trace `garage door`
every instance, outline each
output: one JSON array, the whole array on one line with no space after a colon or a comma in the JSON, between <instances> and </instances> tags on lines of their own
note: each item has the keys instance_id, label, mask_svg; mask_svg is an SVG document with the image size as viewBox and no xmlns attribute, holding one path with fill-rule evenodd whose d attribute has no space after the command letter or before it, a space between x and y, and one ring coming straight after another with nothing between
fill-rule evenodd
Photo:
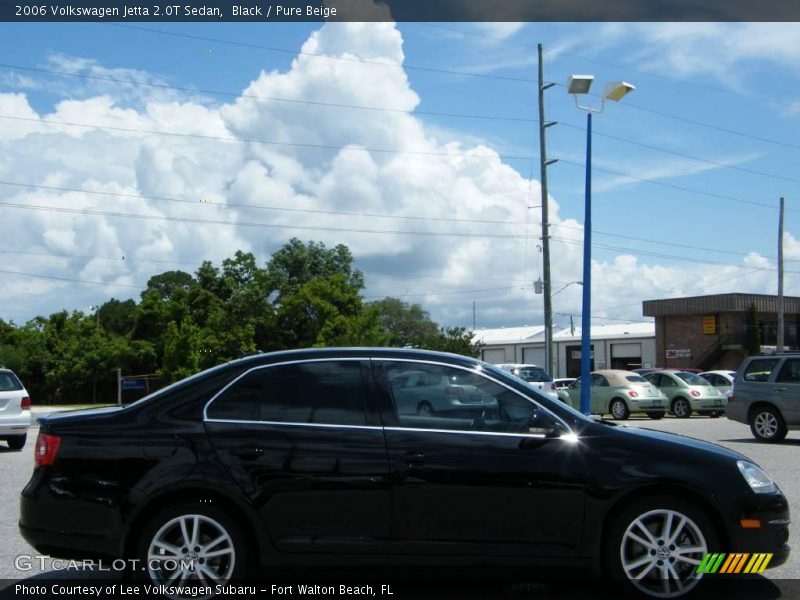
<instances>
[{"instance_id":1,"label":"garage door","mask_svg":"<svg viewBox=\"0 0 800 600\"><path fill-rule=\"evenodd\" d=\"M641 343L618 343L616 344L612 344L612 357L621 358L635 357L637 358L641 357Z\"/></svg>"},{"instance_id":2,"label":"garage door","mask_svg":"<svg viewBox=\"0 0 800 600\"><path fill-rule=\"evenodd\" d=\"M522 348L522 362L526 364L535 364L542 367L545 363L545 348Z\"/></svg>"},{"instance_id":3,"label":"garage door","mask_svg":"<svg viewBox=\"0 0 800 600\"><path fill-rule=\"evenodd\" d=\"M482 350L482 357L484 361L493 364L500 364L505 362L505 350L501 348L502 349L486 349Z\"/></svg>"}]
</instances>

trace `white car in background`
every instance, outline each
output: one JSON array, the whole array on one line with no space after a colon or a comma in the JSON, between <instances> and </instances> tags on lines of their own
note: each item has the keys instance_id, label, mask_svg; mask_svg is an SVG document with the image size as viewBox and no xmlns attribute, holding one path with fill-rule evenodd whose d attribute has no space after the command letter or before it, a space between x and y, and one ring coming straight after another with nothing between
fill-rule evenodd
<instances>
[{"instance_id":1,"label":"white car in background","mask_svg":"<svg viewBox=\"0 0 800 600\"><path fill-rule=\"evenodd\" d=\"M713 386L717 388L721 393L727 397L729 396L733 387L733 383L736 376L736 372L727 370L715 370L700 373L699 376L707 380Z\"/></svg>"},{"instance_id":2,"label":"white car in background","mask_svg":"<svg viewBox=\"0 0 800 600\"><path fill-rule=\"evenodd\" d=\"M31 422L31 401L27 391L14 373L8 369L0 368L0 440L6 441L12 450L20 450L24 447L27 437L27 432Z\"/></svg>"},{"instance_id":3,"label":"white car in background","mask_svg":"<svg viewBox=\"0 0 800 600\"><path fill-rule=\"evenodd\" d=\"M543 368L533 364L508 363L494 365L503 370L510 372L538 390L554 399L558 399L556 387L552 376Z\"/></svg>"}]
</instances>

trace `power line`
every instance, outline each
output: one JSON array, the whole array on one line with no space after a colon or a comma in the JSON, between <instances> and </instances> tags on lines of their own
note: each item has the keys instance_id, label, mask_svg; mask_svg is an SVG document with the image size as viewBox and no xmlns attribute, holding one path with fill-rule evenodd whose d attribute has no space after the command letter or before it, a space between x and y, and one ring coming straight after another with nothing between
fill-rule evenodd
<instances>
[{"instance_id":1,"label":"power line","mask_svg":"<svg viewBox=\"0 0 800 600\"><path fill-rule=\"evenodd\" d=\"M785 106L791 108L795 106L792 102L770 98L701 83L666 75L652 71L596 59L563 51L558 52L545 52L550 59L556 60L559 56L563 56L621 70L627 71L706 90L745 98L769 104ZM421 23L417 23L417 26L443 30L467 36L485 39L509 45L535 50L537 45L524 43L473 32L464 31L459 29Z\"/></svg>"},{"instance_id":2,"label":"power line","mask_svg":"<svg viewBox=\"0 0 800 600\"><path fill-rule=\"evenodd\" d=\"M196 265L197 261L177 261L146 259L134 259L124 257L126 256L114 257L72 254L24 251L5 249L0 249L0 254L9 254L31 256L39 256L47 258L72 258L92 260L103 260L128 263L146 263L172 265L177 264L192 265Z\"/></svg>"},{"instance_id":3,"label":"power line","mask_svg":"<svg viewBox=\"0 0 800 600\"><path fill-rule=\"evenodd\" d=\"M477 158L533 161L539 158L535 156L521 156L501 154L490 155L486 154L452 153L390 149L367 148L348 145L342 146L315 144L310 144L241 138L232 138L156 130L148 130L69 122L55 121L5 115L0 115L0 118L38 123L43 123L62 126L72 126L93 129L168 136L240 143L256 143L289 147L296 147L335 150L341 150L383 153L454 157L473 157ZM775 209L771 205L730 196L640 177L595 166L594 170L624 177L633 180L678 190L736 202ZM583 163L562 158L558 161L585 169ZM791 212L800 212L798 209L785 209Z\"/></svg>"},{"instance_id":4,"label":"power line","mask_svg":"<svg viewBox=\"0 0 800 600\"><path fill-rule=\"evenodd\" d=\"M515 122L538 123L538 119L522 117L505 117L498 115L489 115L400 109L339 103L260 96L248 94L178 86L82 74L70 73L48 69L29 67L0 63L0 67L44 73L67 77L79 78L139 86L143 86L187 92L221 95L237 98L245 98L260 101L272 101L339 108L407 114L411 116L418 115ZM596 135L607 138L704 163L764 177L800 183L800 179L796 179L694 156L622 137L596 131ZM558 122L565 127L585 132L584 127L560 121ZM206 135L204 139L217 139L235 142L236 138L215 138ZM517 160L532 160L527 157L503 156L507 158ZM660 114L677 118L683 118L665 113ZM19 117L5 116L1 118L14 118L25 120ZM170 135L167 131L160 135ZM34 120L38 122L48 122L43 120ZM244 140L252 142L258 140Z\"/></svg>"},{"instance_id":5,"label":"power line","mask_svg":"<svg viewBox=\"0 0 800 600\"><path fill-rule=\"evenodd\" d=\"M629 144L688 159L695 161L750 174L760 176L796 183L800 183L800 179L793 178L730 164L694 156L660 147L605 133L599 132L593 130L592 135L608 138ZM572 129L585 132L587 128L560 121L559 124Z\"/></svg>"},{"instance_id":6,"label":"power line","mask_svg":"<svg viewBox=\"0 0 800 600\"><path fill-rule=\"evenodd\" d=\"M252 99L261 102L277 102L359 110L386 112L414 115L437 116L471 119L536 123L538 119L521 117L507 117L496 115L444 112L421 110L409 110L363 105L358 105L312 100L293 99L199 88L171 85L160 83L131 80L102 76L67 72L49 69L0 63L1 68L43 73L58 76L107 82L111 83L170 90L193 93L216 95L234 98Z\"/></svg>"},{"instance_id":7,"label":"power line","mask_svg":"<svg viewBox=\"0 0 800 600\"><path fill-rule=\"evenodd\" d=\"M124 284L87 280L57 276L5 270L0 270L0 273L15 275L20 275L29 277L56 280L68 282L92 285L96 285L140 289L138 290L144 289L144 286L140 286Z\"/></svg>"},{"instance_id":8,"label":"power line","mask_svg":"<svg viewBox=\"0 0 800 600\"><path fill-rule=\"evenodd\" d=\"M515 160L533 161L536 157L496 154L472 154L464 152L442 152L373 148L354 145L333 145L275 141L258 139L214 136L157 130L150 130L103 125L86 124L80 123L4 115L0 115L0 118L13 120L64 126L82 127L83 128L145 134L237 143L254 143L277 146L344 151L352 151L429 156L458 157Z\"/></svg>"},{"instance_id":9,"label":"power line","mask_svg":"<svg viewBox=\"0 0 800 600\"><path fill-rule=\"evenodd\" d=\"M82 215L103 216L146 220L236 226L246 227L317 231L327 231L368 234L401 235L428 237L452 237L475 238L508 239L521 239L523 235L509 234L457 232L427 231L383 230L330 227L267 223L240 221L229 221L218 219L206 219L183 217L174 217L163 215L149 215L103 211L92 209L76 209L38 205L24 205L4 202L0 202L0 206L19 209Z\"/></svg>"},{"instance_id":10,"label":"power line","mask_svg":"<svg viewBox=\"0 0 800 600\"><path fill-rule=\"evenodd\" d=\"M404 69L443 74L527 83L534 83L534 79L494 75L423 66L372 60L355 57L349 57L333 56L294 49L289 49L250 43L168 31L137 26L114 23L107 23L107 25L131 30L136 30L154 34L198 40L253 49L265 50L280 53L353 63L374 65L384 67Z\"/></svg>"},{"instance_id":11,"label":"power line","mask_svg":"<svg viewBox=\"0 0 800 600\"><path fill-rule=\"evenodd\" d=\"M516 226L527 226L527 223L510 221L475 219L464 219L437 217L424 217L405 215L394 215L374 213L363 213L344 211L329 211L314 209L303 209L290 207L222 202L218 202L202 199L183 199L170 197L103 191L87 190L79 188L72 188L4 181L0 180L0 185L21 187L44 190L126 198L161 201L196 205L200 203L205 206L215 206L225 208L240 208L311 214L319 214L335 216L361 217L440 222L459 223L494 224Z\"/></svg>"},{"instance_id":12,"label":"power line","mask_svg":"<svg viewBox=\"0 0 800 600\"><path fill-rule=\"evenodd\" d=\"M623 177L632 180L659 186L697 194L720 199L729 200L740 203L764 207L774 210L776 208L767 203L753 201L722 194L716 193L651 179L639 177L632 175L592 165L593 170ZM585 169L585 164L567 159L559 158L559 162L567 164ZM800 209L786 209L786 211L795 212L800 212Z\"/></svg>"}]
</instances>

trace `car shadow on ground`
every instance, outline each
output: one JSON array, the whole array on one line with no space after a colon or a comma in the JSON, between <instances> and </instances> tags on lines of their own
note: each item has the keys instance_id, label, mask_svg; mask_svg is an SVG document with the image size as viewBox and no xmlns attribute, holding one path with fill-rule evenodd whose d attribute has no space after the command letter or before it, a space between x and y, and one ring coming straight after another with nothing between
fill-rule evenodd
<instances>
[{"instance_id":1,"label":"car shadow on ground","mask_svg":"<svg viewBox=\"0 0 800 600\"><path fill-rule=\"evenodd\" d=\"M774 445L762 442L761 442L753 438L737 438L733 439L724 439L718 440L719 442L740 443L759 445ZM787 438L779 442L773 444L777 446L785 445L783 446L800 446L800 439L794 438Z\"/></svg>"}]
</instances>

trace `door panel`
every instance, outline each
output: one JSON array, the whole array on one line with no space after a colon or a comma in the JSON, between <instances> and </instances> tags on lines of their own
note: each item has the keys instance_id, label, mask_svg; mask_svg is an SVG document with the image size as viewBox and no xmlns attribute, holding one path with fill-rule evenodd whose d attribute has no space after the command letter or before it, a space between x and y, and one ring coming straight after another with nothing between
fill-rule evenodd
<instances>
[{"instance_id":1,"label":"door panel","mask_svg":"<svg viewBox=\"0 0 800 600\"><path fill-rule=\"evenodd\" d=\"M533 402L487 379L478 387L496 398L496 411L457 418L442 416L421 417L392 414L393 422L385 429L392 479L392 537L395 544L414 546L414 551L484 555L489 552L549 556L568 556L577 554L582 531L585 481L579 445L564 438L546 439L528 434L530 414L536 406ZM383 397L393 407L392 380L406 369L448 370L452 367L404 362L374 361Z\"/></svg>"},{"instance_id":2,"label":"door panel","mask_svg":"<svg viewBox=\"0 0 800 600\"><path fill-rule=\"evenodd\" d=\"M273 541L279 550L327 551L346 541L350 552L375 552L390 536L390 503L389 470L381 427L366 414L364 404L369 374L368 363L350 360L325 360L260 367L246 374L209 403L205 424L210 439L218 457L264 518Z\"/></svg>"}]
</instances>

